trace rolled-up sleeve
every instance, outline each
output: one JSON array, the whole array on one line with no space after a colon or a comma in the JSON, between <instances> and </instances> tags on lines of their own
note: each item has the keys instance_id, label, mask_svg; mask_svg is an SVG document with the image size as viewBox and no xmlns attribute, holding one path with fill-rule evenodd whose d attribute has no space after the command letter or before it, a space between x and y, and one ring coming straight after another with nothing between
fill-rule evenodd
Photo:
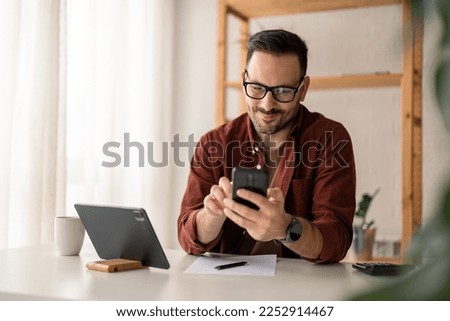
<instances>
[{"instance_id":1,"label":"rolled-up sleeve","mask_svg":"<svg viewBox=\"0 0 450 321\"><path fill-rule=\"evenodd\" d=\"M186 189L182 200L180 214L178 218L178 239L182 248L188 253L197 255L211 250L218 242L220 238L220 234L216 239L207 244L204 244L198 241L197 236L196 216L199 210L203 208L203 201L206 195L208 195L211 188L217 182L220 175L214 172L215 164L210 160L214 160L214 155L208 155L208 148L204 149L208 142L208 136L202 137L195 150L194 156L191 162L190 171Z\"/></svg>"},{"instance_id":2,"label":"rolled-up sleeve","mask_svg":"<svg viewBox=\"0 0 450 321\"><path fill-rule=\"evenodd\" d=\"M338 262L344 258L352 242L353 233L352 226L355 208L355 195L356 183L355 164L352 143L349 135L343 126L339 125L330 132L326 133L324 147L325 147L321 152L322 165L318 168L313 189L313 203L312 208L313 222L321 232L323 241L323 246L319 258L315 261L319 263L324 262Z\"/></svg>"}]
</instances>

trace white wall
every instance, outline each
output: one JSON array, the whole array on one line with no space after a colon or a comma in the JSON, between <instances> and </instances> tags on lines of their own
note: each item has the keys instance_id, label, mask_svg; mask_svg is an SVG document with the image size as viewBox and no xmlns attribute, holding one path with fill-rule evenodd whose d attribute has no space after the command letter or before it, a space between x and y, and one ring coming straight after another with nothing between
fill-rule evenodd
<instances>
[{"instance_id":1,"label":"white wall","mask_svg":"<svg viewBox=\"0 0 450 321\"><path fill-rule=\"evenodd\" d=\"M379 230L378 239L401 239L401 153L400 90L395 88L329 91L310 91L305 102L310 110L317 111L344 124L352 136L357 162L357 199L365 192L372 192L380 186L381 190L369 213L376 221ZM401 72L401 13L398 5L376 8L348 10L260 19L251 22L251 32L272 28L283 28L296 32L306 40L310 49L309 75L331 75L372 72ZM194 133L196 138L214 126L215 105L217 9L217 1L201 0L176 1L175 90L174 100L176 111L173 128L186 139L189 134ZM444 178L449 176L450 150L450 135L445 131L432 95L432 69L439 26L436 21L427 21L425 31L423 126L423 149L424 153L423 170L423 214L425 219L432 216ZM173 180L175 204L179 204L185 187L188 167L176 169Z\"/></svg>"}]
</instances>

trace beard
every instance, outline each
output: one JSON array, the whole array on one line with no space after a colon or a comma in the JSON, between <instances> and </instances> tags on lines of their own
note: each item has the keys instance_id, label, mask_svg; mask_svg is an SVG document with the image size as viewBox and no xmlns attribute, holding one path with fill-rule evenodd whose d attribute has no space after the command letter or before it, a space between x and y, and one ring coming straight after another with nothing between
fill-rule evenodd
<instances>
[{"instance_id":1,"label":"beard","mask_svg":"<svg viewBox=\"0 0 450 321\"><path fill-rule=\"evenodd\" d=\"M287 111L274 108L269 111L257 106L248 107L249 111L248 113L250 118L257 133L261 135L270 135L274 134L289 125L295 117L299 108L289 111Z\"/></svg>"}]
</instances>

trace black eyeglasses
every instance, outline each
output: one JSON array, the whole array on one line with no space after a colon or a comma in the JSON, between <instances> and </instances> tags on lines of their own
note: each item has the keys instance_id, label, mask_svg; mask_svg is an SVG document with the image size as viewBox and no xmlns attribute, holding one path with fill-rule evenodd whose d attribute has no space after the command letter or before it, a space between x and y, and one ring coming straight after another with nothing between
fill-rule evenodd
<instances>
[{"instance_id":1,"label":"black eyeglasses","mask_svg":"<svg viewBox=\"0 0 450 321\"><path fill-rule=\"evenodd\" d=\"M271 87L263 85L258 83L252 82L243 82L243 87L244 85L246 95L251 98L259 100L264 98L269 90L271 92L275 100L283 103L287 103L293 101L295 97L296 93L301 87L303 84L304 77L300 80L300 84L296 87L280 86ZM247 71L244 72L247 73Z\"/></svg>"}]
</instances>

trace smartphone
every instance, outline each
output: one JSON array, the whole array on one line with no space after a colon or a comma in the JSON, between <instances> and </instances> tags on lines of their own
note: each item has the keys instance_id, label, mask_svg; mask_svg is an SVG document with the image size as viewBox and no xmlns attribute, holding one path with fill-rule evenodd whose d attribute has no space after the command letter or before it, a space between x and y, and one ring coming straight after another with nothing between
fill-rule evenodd
<instances>
[{"instance_id":1,"label":"smartphone","mask_svg":"<svg viewBox=\"0 0 450 321\"><path fill-rule=\"evenodd\" d=\"M232 195L233 200L234 200L251 208L258 210L260 208L256 205L237 196L237 190L244 188L249 190L260 194L266 197L266 191L268 187L268 177L266 172L260 169L252 168L234 167L232 170L232 184L233 188Z\"/></svg>"}]
</instances>

